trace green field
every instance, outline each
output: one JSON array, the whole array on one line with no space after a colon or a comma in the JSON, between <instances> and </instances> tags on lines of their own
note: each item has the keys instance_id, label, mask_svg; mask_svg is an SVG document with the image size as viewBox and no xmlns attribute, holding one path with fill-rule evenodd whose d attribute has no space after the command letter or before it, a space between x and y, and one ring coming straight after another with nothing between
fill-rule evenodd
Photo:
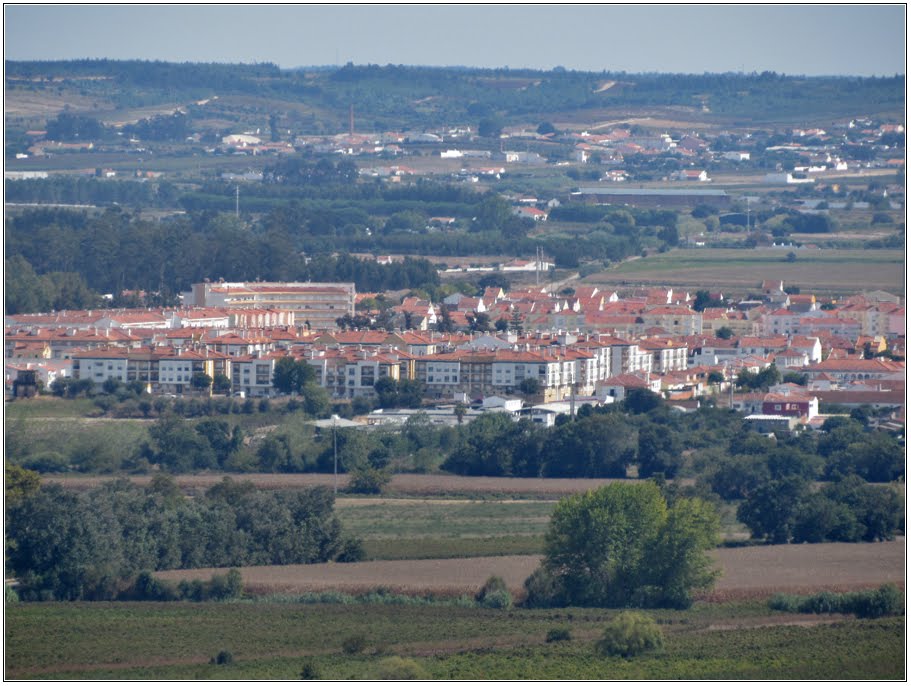
<instances>
[{"instance_id":1,"label":"green field","mask_svg":"<svg viewBox=\"0 0 911 686\"><path fill-rule=\"evenodd\" d=\"M411 498L340 498L335 507L345 531L363 540L366 560L431 559L500 555L542 554L544 547L544 535L556 501L548 499L534 500L430 500ZM725 539L743 538L746 534L744 526L735 520L734 506L722 507L722 532Z\"/></svg>"},{"instance_id":2,"label":"green field","mask_svg":"<svg viewBox=\"0 0 911 686\"><path fill-rule=\"evenodd\" d=\"M411 659L432 679L902 679L904 675L904 618L859 620L838 616L786 615L769 611L762 603L697 604L688 611L650 611L666 633L663 651L631 659L598 657L593 646L614 611L571 608L562 610L485 610L461 607L365 605L309 605L238 602L234 603L79 603L15 604L6 608L6 679L297 679L303 664L310 660L324 679L374 679L383 656L398 655ZM569 628L572 640L546 644L548 629ZM355 655L343 651L345 639L362 635L364 649ZM221 651L231 652L233 664L219 666L208 664Z\"/></svg>"},{"instance_id":3,"label":"green field","mask_svg":"<svg viewBox=\"0 0 911 686\"><path fill-rule=\"evenodd\" d=\"M799 286L802 292L820 294L828 293L839 294L879 289L903 295L905 274L903 250L865 250L795 249L796 261L787 262L788 249L707 249L675 250L625 262L585 278L582 282L597 285L661 285L709 289L728 288L740 293L757 292L763 280L783 280L785 284Z\"/></svg>"}]
</instances>

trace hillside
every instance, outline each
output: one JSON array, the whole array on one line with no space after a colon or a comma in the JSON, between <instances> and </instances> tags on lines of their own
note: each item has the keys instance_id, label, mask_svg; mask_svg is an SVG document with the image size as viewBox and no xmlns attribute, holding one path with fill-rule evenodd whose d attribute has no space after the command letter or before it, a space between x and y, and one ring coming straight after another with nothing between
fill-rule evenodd
<instances>
[{"instance_id":1,"label":"hillside","mask_svg":"<svg viewBox=\"0 0 911 686\"><path fill-rule=\"evenodd\" d=\"M181 109L194 120L218 127L238 123L268 126L270 114L277 117L279 127L300 134L316 134L347 129L352 105L361 129L374 130L439 127L443 123L472 122L488 117L499 117L509 124L536 123L552 119L568 124L618 120L642 116L694 124L772 126L793 122L859 116L901 116L904 96L904 77L875 78L795 77L766 72L761 74L657 74L597 73L568 71L494 70L370 65L283 70L271 64L239 65L96 60L60 62L6 62L6 127L25 130L68 108L114 124Z\"/></svg>"}]
</instances>

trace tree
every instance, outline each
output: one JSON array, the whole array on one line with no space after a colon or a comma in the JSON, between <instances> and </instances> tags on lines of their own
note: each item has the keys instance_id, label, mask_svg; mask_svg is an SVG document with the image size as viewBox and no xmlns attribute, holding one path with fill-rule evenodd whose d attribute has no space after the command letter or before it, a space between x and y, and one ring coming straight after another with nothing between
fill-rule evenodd
<instances>
[{"instance_id":1,"label":"tree","mask_svg":"<svg viewBox=\"0 0 911 686\"><path fill-rule=\"evenodd\" d=\"M27 497L36 492L40 486L40 477L38 473L24 468L5 460L5 500L8 505Z\"/></svg>"},{"instance_id":2,"label":"tree","mask_svg":"<svg viewBox=\"0 0 911 686\"><path fill-rule=\"evenodd\" d=\"M230 392L232 386L231 381L225 374L220 373L216 373L213 378L212 386L215 393L224 394Z\"/></svg>"},{"instance_id":3,"label":"tree","mask_svg":"<svg viewBox=\"0 0 911 686\"><path fill-rule=\"evenodd\" d=\"M723 373L717 371L713 371L708 374L707 378L707 382L712 385L717 385L724 382L725 380Z\"/></svg>"},{"instance_id":4,"label":"tree","mask_svg":"<svg viewBox=\"0 0 911 686\"><path fill-rule=\"evenodd\" d=\"M212 385L214 379L204 372L198 371L193 373L191 380L192 387L198 390L202 390L210 388Z\"/></svg>"},{"instance_id":5,"label":"tree","mask_svg":"<svg viewBox=\"0 0 911 686\"><path fill-rule=\"evenodd\" d=\"M637 444L635 428L618 413L590 415L555 427L549 434L541 449L543 454L543 472L545 476L578 478L591 477L625 478L628 466L636 459Z\"/></svg>"},{"instance_id":6,"label":"tree","mask_svg":"<svg viewBox=\"0 0 911 686\"><path fill-rule=\"evenodd\" d=\"M538 134L543 136L555 133L556 129L552 123L547 121L544 121L539 124L536 130Z\"/></svg>"},{"instance_id":7,"label":"tree","mask_svg":"<svg viewBox=\"0 0 911 686\"><path fill-rule=\"evenodd\" d=\"M288 355L276 361L273 374L273 386L281 393L301 393L306 385L315 381L315 370L304 360L296 360Z\"/></svg>"},{"instance_id":8,"label":"tree","mask_svg":"<svg viewBox=\"0 0 911 686\"><path fill-rule=\"evenodd\" d=\"M710 587L716 576L706 551L718 543L719 517L710 504L699 499L679 498L670 509L658 486L652 482L632 483L615 483L561 500L553 513L545 538L545 556L540 569L527 580L528 602L531 606L563 606L567 605L604 607L655 606L685 607L690 603L692 590Z\"/></svg>"},{"instance_id":9,"label":"tree","mask_svg":"<svg viewBox=\"0 0 911 686\"><path fill-rule=\"evenodd\" d=\"M503 126L502 120L496 116L489 116L480 120L478 126L478 135L487 138L497 138L500 136Z\"/></svg>"},{"instance_id":10,"label":"tree","mask_svg":"<svg viewBox=\"0 0 911 686\"><path fill-rule=\"evenodd\" d=\"M518 390L526 396L532 396L541 392L541 385L539 379L532 377L526 377L518 384Z\"/></svg>"},{"instance_id":11,"label":"tree","mask_svg":"<svg viewBox=\"0 0 911 686\"><path fill-rule=\"evenodd\" d=\"M798 476L788 476L778 480L770 480L760 485L748 495L747 499L738 507L737 518L749 528L753 537L767 540L772 543L787 543L792 539L797 521L799 509L809 494L809 483Z\"/></svg>"},{"instance_id":12,"label":"tree","mask_svg":"<svg viewBox=\"0 0 911 686\"><path fill-rule=\"evenodd\" d=\"M666 478L674 478L684 462L679 439L676 433L654 423L648 423L640 428L638 438L638 452L639 478L646 478L661 472Z\"/></svg>"},{"instance_id":13,"label":"tree","mask_svg":"<svg viewBox=\"0 0 911 686\"><path fill-rule=\"evenodd\" d=\"M477 313L468 313L466 316L468 320L470 331L477 332L487 332L491 330L490 315L485 312L481 312Z\"/></svg>"},{"instance_id":14,"label":"tree","mask_svg":"<svg viewBox=\"0 0 911 686\"><path fill-rule=\"evenodd\" d=\"M643 414L651 411L663 406L664 402L661 396L645 388L631 388L627 393L623 403L626 410L634 414Z\"/></svg>"},{"instance_id":15,"label":"tree","mask_svg":"<svg viewBox=\"0 0 911 686\"><path fill-rule=\"evenodd\" d=\"M455 331L456 327L451 316L450 310L445 305L440 308L440 316L437 323L437 330L442 333L451 333Z\"/></svg>"}]
</instances>

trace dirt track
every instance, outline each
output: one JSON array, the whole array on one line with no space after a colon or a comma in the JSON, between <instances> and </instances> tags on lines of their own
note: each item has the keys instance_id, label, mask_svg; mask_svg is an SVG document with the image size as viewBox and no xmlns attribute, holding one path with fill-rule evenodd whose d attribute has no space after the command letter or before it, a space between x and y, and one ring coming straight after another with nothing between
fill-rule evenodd
<instances>
[{"instance_id":1,"label":"dirt track","mask_svg":"<svg viewBox=\"0 0 911 686\"><path fill-rule=\"evenodd\" d=\"M840 543L724 548L712 552L723 573L712 594L721 597L764 595L783 591L798 592L824 589L841 590L879 585L887 582L904 583L905 539L890 542L849 544ZM478 589L490 575L500 575L514 591L521 591L523 582L539 564L540 556L505 556L439 560L378 561L355 563L250 567L241 569L245 584L253 591L291 593L332 589L354 591L383 586L406 592L470 593ZM217 569L172 570L156 574L163 579L208 579Z\"/></svg>"}]
</instances>

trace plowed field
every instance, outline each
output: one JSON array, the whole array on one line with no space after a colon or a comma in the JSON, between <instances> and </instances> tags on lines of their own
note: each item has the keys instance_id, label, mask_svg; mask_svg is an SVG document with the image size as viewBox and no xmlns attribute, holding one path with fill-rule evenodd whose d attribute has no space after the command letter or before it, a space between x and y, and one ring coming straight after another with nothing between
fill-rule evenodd
<instances>
[{"instance_id":1,"label":"plowed field","mask_svg":"<svg viewBox=\"0 0 911 686\"><path fill-rule=\"evenodd\" d=\"M888 582L904 583L905 541L900 539L892 542L847 544L839 543L723 548L712 552L722 572L713 595L723 598L768 595L775 592L795 592L825 589L840 590L873 586ZM347 564L330 563L326 564L250 567L241 569L245 585L253 592L297 593L333 589L351 592L383 586L402 592L453 594L473 593L492 575L501 576L512 590L520 592L524 581L538 565L540 556L505 556L438 560L375 561ZM217 569L161 571L157 576L163 579L208 579Z\"/></svg>"},{"instance_id":2,"label":"plowed field","mask_svg":"<svg viewBox=\"0 0 911 686\"><path fill-rule=\"evenodd\" d=\"M386 489L386 493L415 495L470 494L477 493L546 496L560 496L587 491L617 480L613 479L563 479L484 477L467 477L431 474L395 474ZM296 489L318 485L332 486L334 482L332 474L235 474L230 477L239 481L251 481L260 489ZM176 482L185 491L204 490L220 482L226 475L183 475L174 477ZM86 490L110 481L113 477L46 477L43 481L57 483L78 490ZM128 478L135 483L145 485L151 481L152 476L137 476ZM338 489L346 488L348 480L347 475L338 475Z\"/></svg>"}]
</instances>

